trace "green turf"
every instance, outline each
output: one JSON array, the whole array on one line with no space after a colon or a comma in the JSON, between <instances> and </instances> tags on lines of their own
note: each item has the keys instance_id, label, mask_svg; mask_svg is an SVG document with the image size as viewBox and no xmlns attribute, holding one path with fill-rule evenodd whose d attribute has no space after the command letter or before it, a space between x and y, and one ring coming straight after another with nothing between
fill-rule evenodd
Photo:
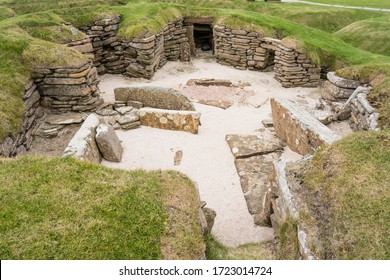
<instances>
[{"instance_id":1,"label":"green turf","mask_svg":"<svg viewBox=\"0 0 390 280\"><path fill-rule=\"evenodd\" d=\"M363 0L308 0L309 2L313 2L327 4L339 5L352 6L366 7L379 8L385 8L390 9L390 0L369 0L371 1Z\"/></svg>"},{"instance_id":2,"label":"green turf","mask_svg":"<svg viewBox=\"0 0 390 280\"><path fill-rule=\"evenodd\" d=\"M45 159L21 158L16 160L0 160L0 259L7 259L127 259L159 259L166 257L189 259L199 257L203 243L197 219L199 205L190 201L197 201L196 188L186 177L176 172L157 172L134 171L130 172L110 169L97 165L80 162L70 158ZM171 197L178 197L177 208L170 208ZM172 234L167 225L183 232L181 236ZM170 246L174 248L167 255L165 247ZM181 215L181 211L186 212L185 216ZM191 240L182 237L191 236Z\"/></svg>"},{"instance_id":3,"label":"green turf","mask_svg":"<svg viewBox=\"0 0 390 280\"><path fill-rule=\"evenodd\" d=\"M379 259L388 260L390 256L390 236L388 232L390 225L390 171L390 130L380 132L365 132L355 133L319 152L315 156L304 178L304 185L312 193L305 198L309 206L313 219L304 219L305 226L310 227L310 223L316 224L319 228L321 244L312 248L320 258L343 259Z\"/></svg>"},{"instance_id":4,"label":"green turf","mask_svg":"<svg viewBox=\"0 0 390 280\"><path fill-rule=\"evenodd\" d=\"M356 22L347 26L335 33L336 36L340 38L344 41L354 46L364 50L383 55L390 56L390 13L388 17L374 18Z\"/></svg>"}]
</instances>

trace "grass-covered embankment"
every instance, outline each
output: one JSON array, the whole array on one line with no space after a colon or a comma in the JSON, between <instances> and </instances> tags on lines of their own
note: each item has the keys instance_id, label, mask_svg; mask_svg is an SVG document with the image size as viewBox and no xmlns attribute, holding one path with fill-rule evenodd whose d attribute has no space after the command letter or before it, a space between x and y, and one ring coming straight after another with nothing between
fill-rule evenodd
<instances>
[{"instance_id":1,"label":"grass-covered embankment","mask_svg":"<svg viewBox=\"0 0 390 280\"><path fill-rule=\"evenodd\" d=\"M68 158L53 159L21 158L16 160L0 159L0 259L7 259L192 259L196 259L201 255L204 245L198 222L199 204L195 187L188 178L176 172L156 172L134 171L130 172L110 169Z\"/></svg>"},{"instance_id":2,"label":"grass-covered embankment","mask_svg":"<svg viewBox=\"0 0 390 280\"><path fill-rule=\"evenodd\" d=\"M390 221L390 131L377 132L355 133L316 153L309 168L304 177L304 185L310 195L305 198L310 210L309 215L302 215L302 221L308 229L314 224L319 228L318 237L321 242L319 246L309 245L314 252L322 259L390 259L390 237L389 233Z\"/></svg>"},{"instance_id":3,"label":"grass-covered embankment","mask_svg":"<svg viewBox=\"0 0 390 280\"><path fill-rule=\"evenodd\" d=\"M335 35L347 43L358 48L374 53L390 56L390 14L388 17L374 18L356 22L345 27L335 33Z\"/></svg>"}]
</instances>

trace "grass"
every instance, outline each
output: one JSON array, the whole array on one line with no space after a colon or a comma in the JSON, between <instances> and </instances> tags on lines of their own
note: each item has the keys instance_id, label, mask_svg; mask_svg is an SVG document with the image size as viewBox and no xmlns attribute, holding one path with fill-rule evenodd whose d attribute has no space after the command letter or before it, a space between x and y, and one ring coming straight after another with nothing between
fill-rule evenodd
<instances>
[{"instance_id":1,"label":"grass","mask_svg":"<svg viewBox=\"0 0 390 280\"><path fill-rule=\"evenodd\" d=\"M280 225L280 226L276 232L276 249L275 247L276 255L276 259L281 260L294 260L299 259L298 233L297 232L297 221L293 220L292 218L288 218L284 223Z\"/></svg>"},{"instance_id":2,"label":"grass","mask_svg":"<svg viewBox=\"0 0 390 280\"><path fill-rule=\"evenodd\" d=\"M20 158L16 160L0 159L0 259L154 259L171 258L192 259L200 256L204 245L197 220L199 204L194 203L197 199L195 187L188 178L176 172L156 172L134 171L130 172L114 170L68 158L58 158L53 160L34 158ZM172 197L176 197L175 204L176 208L171 208ZM172 235L172 229L181 231L178 235Z\"/></svg>"},{"instance_id":3,"label":"grass","mask_svg":"<svg viewBox=\"0 0 390 280\"><path fill-rule=\"evenodd\" d=\"M335 33L336 36L340 38L347 43L361 49L375 53L390 56L390 14L388 17L368 19L367 20L359 21L347 26Z\"/></svg>"},{"instance_id":4,"label":"grass","mask_svg":"<svg viewBox=\"0 0 390 280\"><path fill-rule=\"evenodd\" d=\"M309 2L313 2L327 4L341 5L350 6L368 7L377 8L385 8L390 9L390 1L388 0L369 0L371 1L363 0L309 0Z\"/></svg>"},{"instance_id":5,"label":"grass","mask_svg":"<svg viewBox=\"0 0 390 280\"><path fill-rule=\"evenodd\" d=\"M274 260L273 244L271 242L255 243L251 243L242 245L235 248L226 247L215 239L210 233L206 238L206 256L208 260Z\"/></svg>"},{"instance_id":6,"label":"grass","mask_svg":"<svg viewBox=\"0 0 390 280\"><path fill-rule=\"evenodd\" d=\"M0 21L15 16L15 12L11 9L6 7L0 6Z\"/></svg>"},{"instance_id":7,"label":"grass","mask_svg":"<svg viewBox=\"0 0 390 280\"><path fill-rule=\"evenodd\" d=\"M314 247L315 252L320 258L331 259L390 259L390 237L388 233L390 226L390 172L390 130L380 132L365 132L355 133L316 153L304 179L304 185L312 195L307 197L307 202L316 223L319 228L322 246Z\"/></svg>"}]
</instances>

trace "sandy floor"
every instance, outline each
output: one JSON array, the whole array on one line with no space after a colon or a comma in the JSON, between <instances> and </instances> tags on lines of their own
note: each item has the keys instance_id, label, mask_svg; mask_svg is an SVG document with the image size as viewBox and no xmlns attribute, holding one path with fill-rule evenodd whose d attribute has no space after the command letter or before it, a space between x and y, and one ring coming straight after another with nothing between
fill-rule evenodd
<instances>
[{"instance_id":1,"label":"sandy floor","mask_svg":"<svg viewBox=\"0 0 390 280\"><path fill-rule=\"evenodd\" d=\"M113 89L117 87L147 85L170 87L178 89L184 88L188 79L205 78L227 79L233 82L249 82L252 86L244 88L255 93L248 95L248 101L257 105L265 104L258 108L251 105L237 102L227 110L195 103L196 110L200 112L202 125L198 135L182 132L169 131L144 127L135 130L125 131L116 131L124 147L124 155L121 163L102 162L106 166L125 169L172 169L180 171L186 174L198 184L201 197L207 204L217 212L213 233L216 238L225 245L233 247L250 242L259 242L273 239L273 229L255 226L251 216L248 212L235 167L233 157L225 140L225 134L251 134L260 133L263 127L261 120L271 118L271 110L268 99L275 96L282 97L313 107L319 96L318 90L304 88L284 89L272 78L274 73L263 73L248 71L242 71L221 65L209 60L197 60L186 64L175 62L167 63L151 80L137 79L131 79L120 76L106 75L101 78L100 89L105 92L103 96L106 101L113 101ZM174 167L174 157L177 150L183 150L183 158L180 165ZM284 158L298 158L297 154L289 150L284 154Z\"/></svg>"}]
</instances>

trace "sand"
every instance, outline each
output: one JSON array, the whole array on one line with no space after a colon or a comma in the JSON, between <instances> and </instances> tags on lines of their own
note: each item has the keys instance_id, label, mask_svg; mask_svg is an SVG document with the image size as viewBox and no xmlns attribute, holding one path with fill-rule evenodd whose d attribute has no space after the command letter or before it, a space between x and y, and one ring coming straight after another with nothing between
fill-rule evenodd
<instances>
[{"instance_id":1,"label":"sand","mask_svg":"<svg viewBox=\"0 0 390 280\"><path fill-rule=\"evenodd\" d=\"M231 67L220 65L213 61L201 59L190 63L170 62L157 72L151 80L139 79L130 79L122 76L104 75L101 79L100 89L106 93L102 95L106 101L114 101L113 89L117 87L150 85L184 89L188 79L205 78L228 79L235 83L248 81L251 85L244 90L252 93L248 94L247 102L242 102L241 93L236 95L235 104L226 110L219 108L195 103L196 110L200 112L202 125L197 135L184 132L169 131L146 127L128 131L116 131L122 143L124 150L122 162L114 163L103 161L102 165L129 170L141 168L146 170L161 169L171 169L180 171L186 174L197 184L202 200L206 201L207 205L215 210L217 215L212 233L215 238L227 246L234 247L247 243L267 241L274 239L274 233L272 228L255 226L252 218L247 209L234 163L234 159L225 140L225 134L253 134L260 133L264 128L260 121L271 118L271 109L269 103L269 98L274 96L286 98L308 106L313 107L319 96L318 89L299 88L289 89L282 88L278 82L273 79L273 73L265 73L237 70ZM180 165L174 166L174 159L175 153L180 150L184 153ZM289 159L296 159L301 157L287 148L283 157ZM200 97L203 91L209 96L210 90L204 91L199 87ZM258 108L254 107L264 104Z\"/></svg>"}]
</instances>

